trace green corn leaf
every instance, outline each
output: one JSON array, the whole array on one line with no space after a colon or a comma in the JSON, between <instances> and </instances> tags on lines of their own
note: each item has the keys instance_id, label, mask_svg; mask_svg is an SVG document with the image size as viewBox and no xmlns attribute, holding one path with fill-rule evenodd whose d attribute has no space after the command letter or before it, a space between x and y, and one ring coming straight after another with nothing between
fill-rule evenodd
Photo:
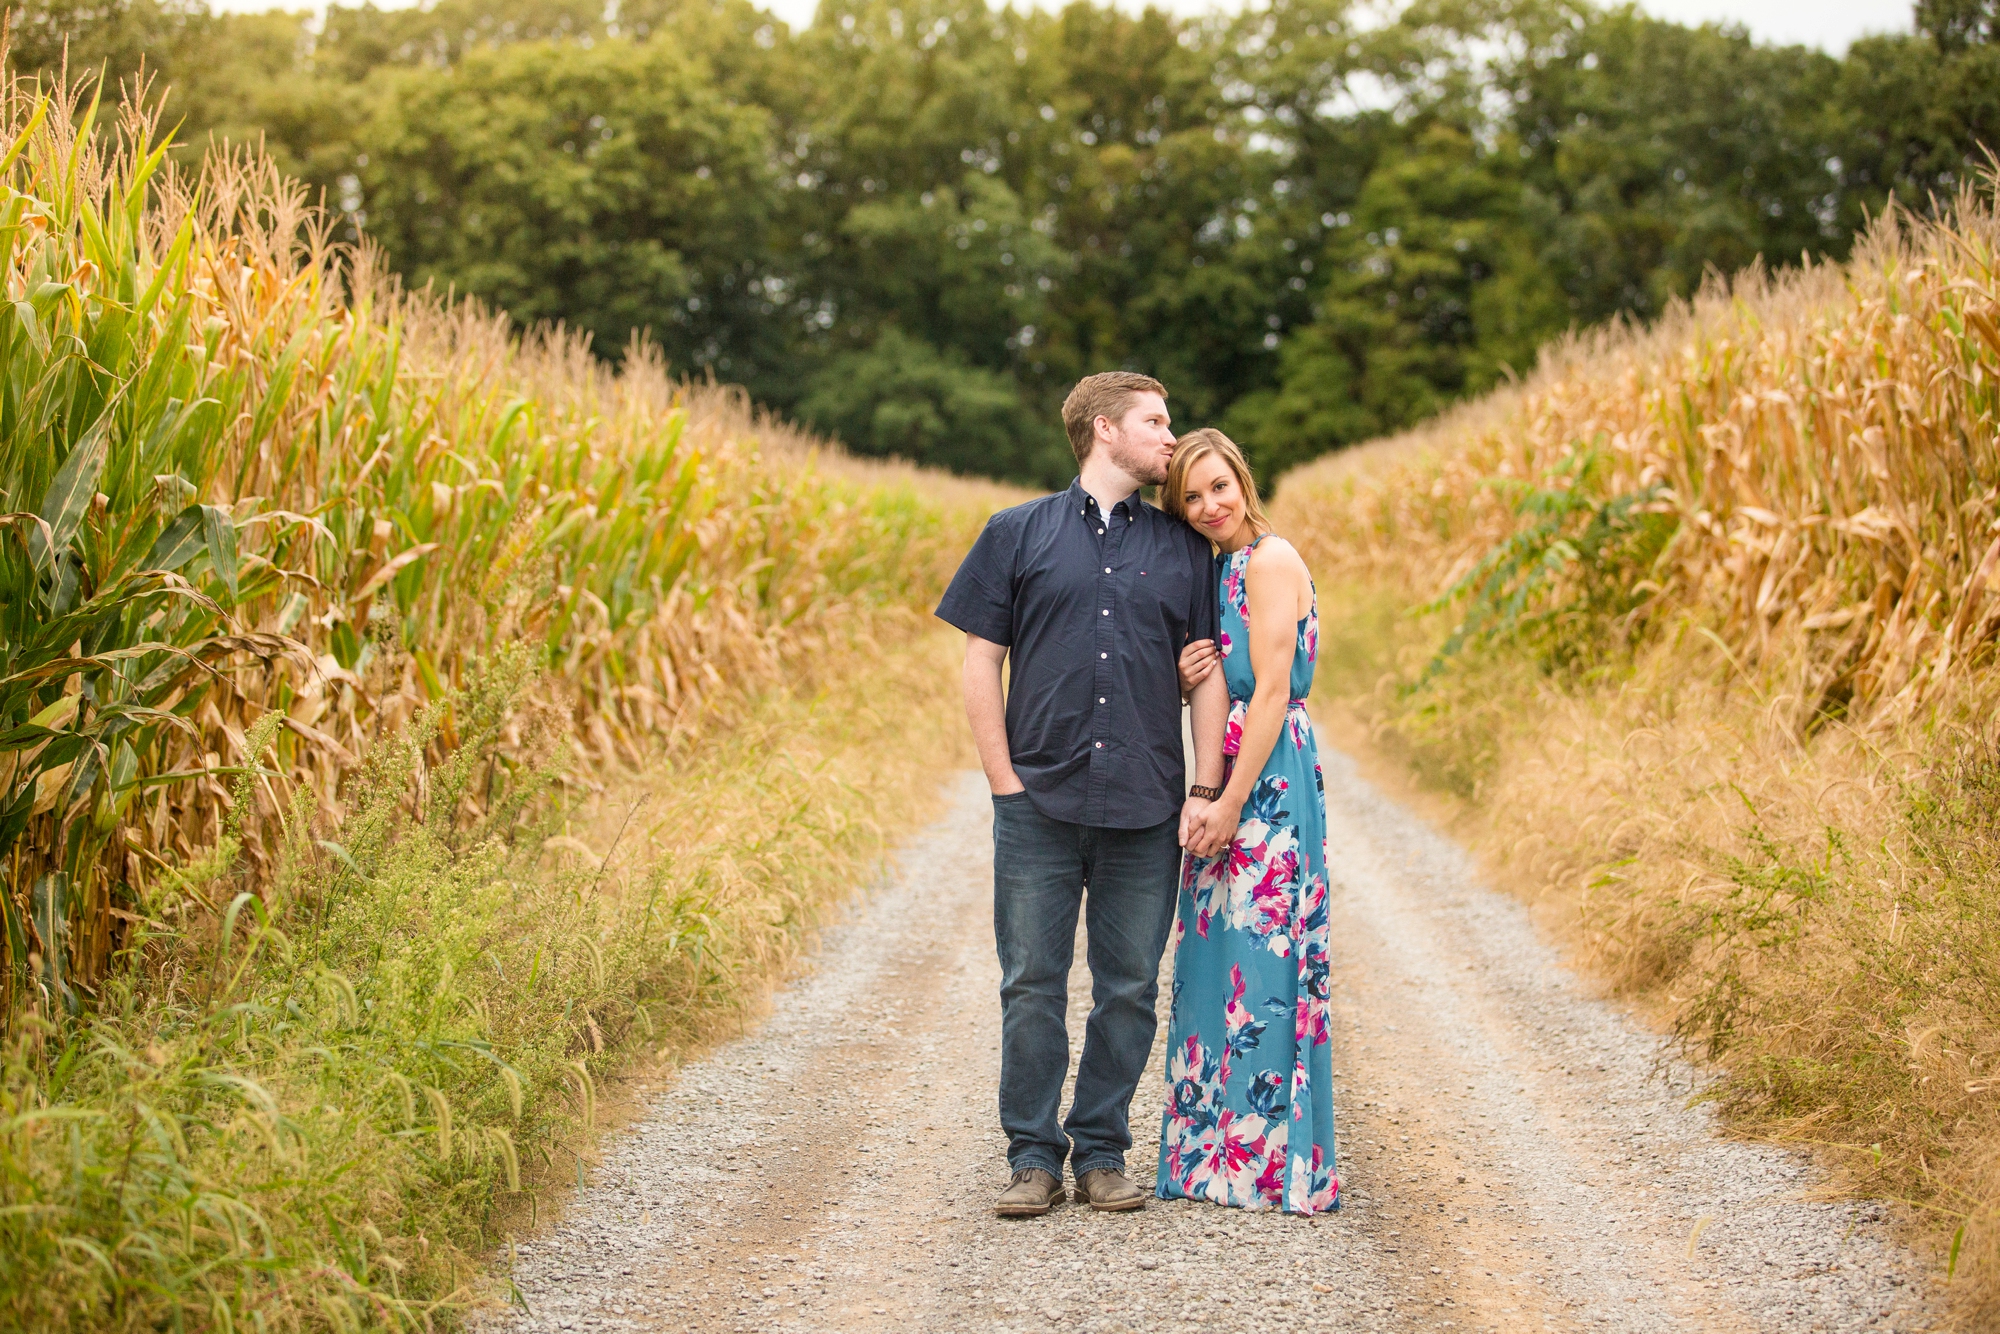
<instances>
[{"instance_id":1,"label":"green corn leaf","mask_svg":"<svg viewBox=\"0 0 2000 1334\"><path fill-rule=\"evenodd\" d=\"M12 799L0 813L0 856L7 853L25 830L31 818L36 798L36 786L32 781L23 783ZM16 959L25 958L25 943L14 954Z\"/></svg>"},{"instance_id":2,"label":"green corn leaf","mask_svg":"<svg viewBox=\"0 0 2000 1334\"><path fill-rule=\"evenodd\" d=\"M31 723L27 723L0 733L0 753L12 752L38 745L58 735L57 731Z\"/></svg>"},{"instance_id":3,"label":"green corn leaf","mask_svg":"<svg viewBox=\"0 0 2000 1334\"><path fill-rule=\"evenodd\" d=\"M80 737L84 743L74 761L63 793L58 800L57 810L66 814L73 809L87 805L94 787L107 759L105 748L92 737ZM75 830L72 834L72 850L81 832Z\"/></svg>"},{"instance_id":4,"label":"green corn leaf","mask_svg":"<svg viewBox=\"0 0 2000 1334\"><path fill-rule=\"evenodd\" d=\"M38 878L30 892L30 918L42 956L42 979L52 994L65 999L68 989L64 979L66 968L67 904L67 878L62 872L49 872Z\"/></svg>"},{"instance_id":5,"label":"green corn leaf","mask_svg":"<svg viewBox=\"0 0 2000 1334\"><path fill-rule=\"evenodd\" d=\"M81 706L81 695L70 695L66 694L35 715L29 725L45 729L51 733L64 729L76 718Z\"/></svg>"},{"instance_id":6,"label":"green corn leaf","mask_svg":"<svg viewBox=\"0 0 2000 1334\"><path fill-rule=\"evenodd\" d=\"M155 271L147 290L136 305L140 314L149 313L158 302L167 283L180 269L191 247L195 215L191 212L184 219L168 254Z\"/></svg>"},{"instance_id":7,"label":"green corn leaf","mask_svg":"<svg viewBox=\"0 0 2000 1334\"><path fill-rule=\"evenodd\" d=\"M88 197L85 192L77 188L78 171L86 145L91 141L100 107L104 81L100 77L94 86L91 101L79 124L68 155L64 184L68 186L65 196L71 200L81 200Z\"/></svg>"},{"instance_id":8,"label":"green corn leaf","mask_svg":"<svg viewBox=\"0 0 2000 1334\"><path fill-rule=\"evenodd\" d=\"M46 538L57 552L66 547L77 530L96 490L97 482L105 464L107 412L69 453L44 494L38 513L48 530Z\"/></svg>"},{"instance_id":9,"label":"green corn leaf","mask_svg":"<svg viewBox=\"0 0 2000 1334\"><path fill-rule=\"evenodd\" d=\"M38 98L34 111L25 126L0 160L0 177L12 169L45 119L50 103L47 97Z\"/></svg>"},{"instance_id":10,"label":"green corn leaf","mask_svg":"<svg viewBox=\"0 0 2000 1334\"><path fill-rule=\"evenodd\" d=\"M202 522L212 567L223 582L233 601L238 595L238 580L237 543L234 525L227 511L219 506L205 505L200 507Z\"/></svg>"},{"instance_id":11,"label":"green corn leaf","mask_svg":"<svg viewBox=\"0 0 2000 1334\"><path fill-rule=\"evenodd\" d=\"M32 349L45 361L50 355L49 341L34 306L26 300L12 302L12 309Z\"/></svg>"},{"instance_id":12,"label":"green corn leaf","mask_svg":"<svg viewBox=\"0 0 2000 1334\"><path fill-rule=\"evenodd\" d=\"M96 711L96 727L109 736L121 735L137 726L154 723L184 732L192 738L199 738L201 732L190 720L175 713L144 705L128 703L112 703ZM116 726L121 722L131 724L124 727Z\"/></svg>"},{"instance_id":13,"label":"green corn leaf","mask_svg":"<svg viewBox=\"0 0 2000 1334\"><path fill-rule=\"evenodd\" d=\"M51 739L29 767L29 772L37 774L46 773L74 761L88 749L92 740L87 734L79 732L59 732Z\"/></svg>"},{"instance_id":14,"label":"green corn leaf","mask_svg":"<svg viewBox=\"0 0 2000 1334\"><path fill-rule=\"evenodd\" d=\"M177 571L203 549L204 507L190 504L178 514L160 535L143 563L146 570Z\"/></svg>"}]
</instances>

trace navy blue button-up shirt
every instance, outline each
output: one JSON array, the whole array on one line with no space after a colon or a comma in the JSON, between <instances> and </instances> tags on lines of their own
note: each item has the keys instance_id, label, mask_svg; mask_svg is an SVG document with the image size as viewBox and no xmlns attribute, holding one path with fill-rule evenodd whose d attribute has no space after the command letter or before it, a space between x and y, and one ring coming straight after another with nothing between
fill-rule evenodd
<instances>
[{"instance_id":1,"label":"navy blue button-up shirt","mask_svg":"<svg viewBox=\"0 0 2000 1334\"><path fill-rule=\"evenodd\" d=\"M1186 780L1177 661L1184 644L1218 634L1217 584L1208 540L1134 494L1104 515L1078 481L1066 491L995 513L952 580L935 614L958 629L1009 648L1011 664L1005 723L1013 765L1038 811L1053 819L1103 828L1146 829L1175 815L1183 800Z\"/></svg>"}]
</instances>

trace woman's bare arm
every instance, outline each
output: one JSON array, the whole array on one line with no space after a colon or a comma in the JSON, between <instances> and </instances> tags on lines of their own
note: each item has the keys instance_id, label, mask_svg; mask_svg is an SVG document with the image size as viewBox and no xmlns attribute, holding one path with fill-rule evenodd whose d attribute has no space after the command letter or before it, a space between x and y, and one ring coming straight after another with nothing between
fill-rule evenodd
<instances>
[{"instance_id":1,"label":"woman's bare arm","mask_svg":"<svg viewBox=\"0 0 2000 1334\"><path fill-rule=\"evenodd\" d=\"M1249 649L1256 685L1246 712L1232 775L1221 799L1209 808L1204 844L1232 838L1243 806L1255 787L1283 729L1290 696L1290 675L1296 646L1298 611L1309 580L1303 561L1289 544L1273 537L1259 544L1248 560L1245 572Z\"/></svg>"}]
</instances>

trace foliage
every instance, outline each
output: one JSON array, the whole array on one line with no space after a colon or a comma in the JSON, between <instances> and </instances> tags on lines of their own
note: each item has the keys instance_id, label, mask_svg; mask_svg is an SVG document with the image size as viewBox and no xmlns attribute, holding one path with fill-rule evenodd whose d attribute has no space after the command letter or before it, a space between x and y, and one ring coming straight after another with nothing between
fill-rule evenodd
<instances>
[{"instance_id":1,"label":"foliage","mask_svg":"<svg viewBox=\"0 0 2000 1334\"><path fill-rule=\"evenodd\" d=\"M866 350L838 355L816 377L799 410L862 453L896 456L955 471L1032 477L1052 486L1060 484L1073 466L1066 436L1024 418L1027 412L1003 375L961 362L891 328ZM1043 448L1022 458L1023 443L1039 436L1046 442Z\"/></svg>"},{"instance_id":2,"label":"foliage","mask_svg":"<svg viewBox=\"0 0 2000 1334\"><path fill-rule=\"evenodd\" d=\"M0 748L5 754L4 1014L0 1014L0 1327L26 1330L431 1328L486 1297L481 1257L583 1161L601 1080L643 1040L671 1054L789 957L801 935L880 855L879 801L920 812L954 751L935 742L952 700L936 637L912 645L910 630L1003 490L846 458L751 408L739 392L674 384L642 341L614 374L559 330L519 338L475 305L398 291L261 161L223 154L182 176L136 109L106 133L85 104L8 80L0 99L0 257L10 302L0 311Z\"/></svg>"},{"instance_id":3,"label":"foliage","mask_svg":"<svg viewBox=\"0 0 2000 1334\"><path fill-rule=\"evenodd\" d=\"M1678 526L1672 511L1659 504L1663 487L1656 483L1634 492L1605 496L1596 493L1608 469L1597 447L1579 447L1556 464L1543 487L1500 477L1492 482L1498 491L1512 494L1517 527L1434 600L1416 610L1420 616L1464 604L1461 617L1437 651L1419 684L1426 682L1469 646L1488 648L1501 643L1536 656L1550 667L1571 668L1601 658L1618 620L1639 611L1656 586L1647 577Z\"/></svg>"},{"instance_id":4,"label":"foliage","mask_svg":"<svg viewBox=\"0 0 2000 1334\"><path fill-rule=\"evenodd\" d=\"M1992 505L2000 470L1992 445L2000 411L2000 223L1992 196L1964 193L1943 221L1884 220L1851 262L1771 281L1752 271L1644 331L1619 330L1557 348L1530 381L1363 457L1385 461L1364 486L1339 463L1313 465L1287 481L1303 491L1294 520L1320 533L1394 533L1398 575L1427 602L1443 587L1483 588L1502 618L1530 568L1575 570L1615 608L1646 601L1649 625L1678 633L1689 621L1718 638L1746 669L1777 663L1793 674L1798 716L1909 714L1953 672L1989 661L2000 629L2000 606L1991 595L2000 552L1979 515ZM1588 568L1577 564L1566 526L1589 516L1600 535ZM1384 548L1313 538L1326 562L1370 561ZM1616 611L1570 651L1590 659L1616 647ZM1588 485L1524 486L1523 477L1588 478Z\"/></svg>"},{"instance_id":5,"label":"foliage","mask_svg":"<svg viewBox=\"0 0 2000 1334\"><path fill-rule=\"evenodd\" d=\"M1269 476L1347 443L1387 433L1434 413L1455 398L1490 387L1511 369L1532 366L1538 343L1569 320L1568 305L1524 212L1519 168L1504 158L1479 152L1467 132L1435 123L1369 175L1356 198L1334 218L1319 262L1328 269L1316 317L1281 345L1277 387L1248 394L1233 406L1225 425Z\"/></svg>"},{"instance_id":6,"label":"foliage","mask_svg":"<svg viewBox=\"0 0 2000 1334\"><path fill-rule=\"evenodd\" d=\"M746 384L761 403L805 413L855 446L1048 484L1065 469L1055 408L1075 377L1112 366L1139 366L1166 380L1180 421L1226 423L1268 476L1333 448L1398 429L1532 367L1541 343L1570 326L1658 316L1710 270L1846 255L1855 227L1891 197L1920 212L1964 182L2000 129L1990 16L1977 0L1925 1L1916 34L1865 39L1844 59L1577 0L1411 0L1386 18L1348 0L1268 0L1227 19L1125 13L1105 4L994 10L978 0L836 0L796 33L746 0L445 0L415 9L331 6L324 17L219 14L155 0L32 0L17 31L15 66L51 70L66 34L76 63L130 76L145 54L189 143L257 137L384 249L395 272L498 302L522 324L559 317L613 360L644 329L675 367ZM1004 446L937 450L937 432L970 414ZM911 372L848 394L848 378L910 358Z\"/></svg>"},{"instance_id":7,"label":"foliage","mask_svg":"<svg viewBox=\"0 0 2000 1334\"><path fill-rule=\"evenodd\" d=\"M354 173L366 234L390 253L406 282L452 288L507 311L521 325L564 320L617 351L644 329L677 349L705 343L704 363L754 350L773 220L768 115L730 99L708 66L675 44L608 42L584 50L527 42L468 52L445 81L421 69L390 68L373 89L370 119L353 131L369 160Z\"/></svg>"}]
</instances>

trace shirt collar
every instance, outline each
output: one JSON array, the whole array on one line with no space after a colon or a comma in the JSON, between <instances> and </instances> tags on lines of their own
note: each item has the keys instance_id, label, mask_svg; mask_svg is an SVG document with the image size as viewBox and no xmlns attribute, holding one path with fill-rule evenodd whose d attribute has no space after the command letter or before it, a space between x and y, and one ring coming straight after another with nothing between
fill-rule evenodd
<instances>
[{"instance_id":1,"label":"shirt collar","mask_svg":"<svg viewBox=\"0 0 2000 1334\"><path fill-rule=\"evenodd\" d=\"M1082 488L1080 476L1072 482L1067 495L1070 504L1084 514L1096 506L1095 498ZM1113 506L1114 513L1119 505L1124 506L1129 517L1135 522L1145 508L1140 489L1135 489L1131 494Z\"/></svg>"}]
</instances>

